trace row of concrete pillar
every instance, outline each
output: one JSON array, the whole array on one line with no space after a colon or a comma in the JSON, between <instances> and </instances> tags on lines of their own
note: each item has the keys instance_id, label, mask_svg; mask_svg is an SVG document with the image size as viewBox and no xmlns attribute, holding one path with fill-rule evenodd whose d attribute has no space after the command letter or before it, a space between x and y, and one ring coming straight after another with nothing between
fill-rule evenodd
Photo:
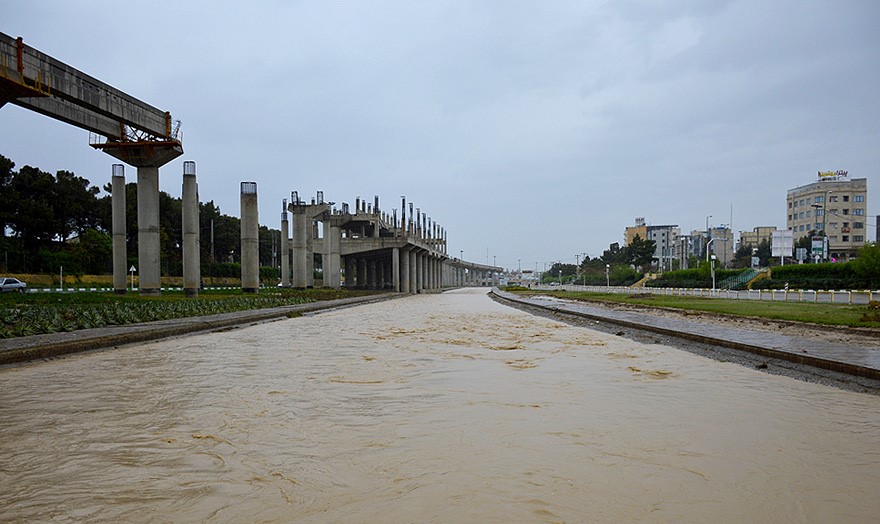
<instances>
[{"instance_id":1,"label":"row of concrete pillar","mask_svg":"<svg viewBox=\"0 0 880 524\"><path fill-rule=\"evenodd\" d=\"M158 167L137 167L138 255L139 292L143 295L159 294L161 290L160 267L159 192ZM184 163L182 195L182 219L184 292L189 296L197 296L200 283L199 226L198 189L194 162L188 161ZM126 209L126 196L124 166L115 163L112 167L111 188L113 279L115 293L127 293Z\"/></svg>"},{"instance_id":2,"label":"row of concrete pillar","mask_svg":"<svg viewBox=\"0 0 880 524\"><path fill-rule=\"evenodd\" d=\"M152 295L161 293L160 265L159 198L158 167L137 167L138 256L139 292L143 295ZM182 208L182 231L183 285L185 296L196 297L201 284L199 225L199 202L195 163L187 160L183 165ZM244 292L257 293L259 288L259 227L257 197L257 186L255 182L241 182L241 287ZM111 186L113 279L114 291L121 294L127 292L126 207L126 196L124 166L120 164L113 164Z\"/></svg>"},{"instance_id":3,"label":"row of concrete pillar","mask_svg":"<svg viewBox=\"0 0 880 524\"><path fill-rule=\"evenodd\" d=\"M404 246L376 249L342 256L340 223L321 196L310 205L299 202L294 192L291 207L284 200L281 218L281 285L299 288L314 287L314 263L311 247L312 241L317 238L317 219L322 218L325 229L322 258L324 287L341 288L344 268L345 284L348 288L392 289L397 292L416 293L437 291L446 286L496 285L498 273L481 268L449 263L445 255L446 235L444 230L421 214L418 221L406 219L405 211L393 238L414 236L414 244L407 240ZM159 204L158 167L138 167L138 262L141 294L158 294L161 289L159 267ZM184 290L187 296L197 296L200 282L198 191L194 162L188 161L184 163L182 210ZM255 293L259 291L259 225L256 182L241 182L241 287L244 292ZM125 235L125 179L123 165L114 163L112 182L113 246L114 289L119 293L126 293L127 261ZM288 209L294 214L293 235L289 237ZM399 223L394 216L394 228ZM375 206L378 214L378 197Z\"/></svg>"}]
</instances>

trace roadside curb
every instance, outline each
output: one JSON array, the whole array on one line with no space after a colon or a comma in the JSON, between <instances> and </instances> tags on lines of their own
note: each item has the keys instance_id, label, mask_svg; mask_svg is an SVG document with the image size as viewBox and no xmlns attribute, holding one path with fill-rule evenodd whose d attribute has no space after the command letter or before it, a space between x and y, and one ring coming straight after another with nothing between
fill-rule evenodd
<instances>
[{"instance_id":1,"label":"roadside curb","mask_svg":"<svg viewBox=\"0 0 880 524\"><path fill-rule=\"evenodd\" d=\"M384 294L314 302L255 310L242 311L205 316L190 317L133 324L112 326L61 333L44 334L0 340L0 366L58 356L73 353L205 332L215 331L241 325L254 324L283 318L291 315L330 310L343 307L367 304L405 296L397 293Z\"/></svg>"},{"instance_id":2,"label":"roadside curb","mask_svg":"<svg viewBox=\"0 0 880 524\"><path fill-rule=\"evenodd\" d=\"M551 306L521 298L494 288L489 292L492 297L502 302L508 302L516 305L543 310L562 316L574 316L679 338L747 352L770 358L778 359L846 374L880 380L880 369L792 350L785 350L745 343L740 341L718 338L692 332L675 329L608 316L584 312L562 306Z\"/></svg>"}]
</instances>

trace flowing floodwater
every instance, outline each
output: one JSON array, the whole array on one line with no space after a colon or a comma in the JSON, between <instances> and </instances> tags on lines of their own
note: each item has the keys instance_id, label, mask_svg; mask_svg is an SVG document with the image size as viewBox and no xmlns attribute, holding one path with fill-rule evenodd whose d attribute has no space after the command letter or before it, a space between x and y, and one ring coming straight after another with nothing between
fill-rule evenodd
<instances>
[{"instance_id":1,"label":"flowing floodwater","mask_svg":"<svg viewBox=\"0 0 880 524\"><path fill-rule=\"evenodd\" d=\"M665 346L645 344L535 316L494 303L477 289L437 295L417 296L228 331L85 354L0 370L0 522L47 522L582 522L586 521L713 522L869 522L880 515L880 397L838 390L711 360Z\"/></svg>"}]
</instances>

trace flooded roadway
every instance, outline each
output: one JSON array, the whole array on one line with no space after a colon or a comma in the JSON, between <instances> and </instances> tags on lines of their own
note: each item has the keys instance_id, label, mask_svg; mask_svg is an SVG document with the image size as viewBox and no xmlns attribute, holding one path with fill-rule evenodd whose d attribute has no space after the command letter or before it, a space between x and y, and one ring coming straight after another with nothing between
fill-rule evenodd
<instances>
[{"instance_id":1,"label":"flooded roadway","mask_svg":"<svg viewBox=\"0 0 880 524\"><path fill-rule=\"evenodd\" d=\"M771 521L868 522L880 516L880 397L838 390L723 363L661 345L649 345L537 317L492 302L482 289L418 296L234 330L93 353L0 370L0 522L342 522L582 522L586 521L713 522Z\"/></svg>"}]
</instances>

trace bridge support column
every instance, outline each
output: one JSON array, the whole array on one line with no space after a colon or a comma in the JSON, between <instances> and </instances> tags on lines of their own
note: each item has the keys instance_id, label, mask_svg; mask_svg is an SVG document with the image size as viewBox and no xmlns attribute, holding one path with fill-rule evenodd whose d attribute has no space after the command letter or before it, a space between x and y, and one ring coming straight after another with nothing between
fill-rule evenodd
<instances>
[{"instance_id":1,"label":"bridge support column","mask_svg":"<svg viewBox=\"0 0 880 524\"><path fill-rule=\"evenodd\" d=\"M392 265L391 274L392 272L391 279L393 284L393 288L394 292L401 292L401 282L400 275L401 271L400 262L400 249L396 247L392 249L392 259L391 261Z\"/></svg>"},{"instance_id":2,"label":"bridge support column","mask_svg":"<svg viewBox=\"0 0 880 524\"><path fill-rule=\"evenodd\" d=\"M400 260L399 264L400 270L400 291L403 293L410 293L409 271L409 262L410 258L409 253L405 248L400 251Z\"/></svg>"},{"instance_id":3,"label":"bridge support column","mask_svg":"<svg viewBox=\"0 0 880 524\"><path fill-rule=\"evenodd\" d=\"M293 220L292 251L293 257L292 280L292 286L296 288L303 289L308 286L307 274L308 270L308 239L310 223L304 206L293 205Z\"/></svg>"},{"instance_id":4,"label":"bridge support column","mask_svg":"<svg viewBox=\"0 0 880 524\"><path fill-rule=\"evenodd\" d=\"M139 289L141 295L157 295L161 293L160 269L159 197L159 171L157 167L137 167L137 174L138 241L139 277Z\"/></svg>"},{"instance_id":5,"label":"bridge support column","mask_svg":"<svg viewBox=\"0 0 880 524\"><path fill-rule=\"evenodd\" d=\"M366 260L362 258L357 258L357 288L368 289L367 274L367 265Z\"/></svg>"},{"instance_id":6,"label":"bridge support column","mask_svg":"<svg viewBox=\"0 0 880 524\"><path fill-rule=\"evenodd\" d=\"M357 270L356 261L353 256L345 256L345 284L347 289L354 289L356 285L356 276Z\"/></svg>"},{"instance_id":7,"label":"bridge support column","mask_svg":"<svg viewBox=\"0 0 880 524\"><path fill-rule=\"evenodd\" d=\"M111 187L112 191L111 199L112 213L112 243L113 265L113 285L115 294L124 294L128 291L126 279L127 273L126 222L126 194L124 168L123 164L113 164L112 169Z\"/></svg>"},{"instance_id":8,"label":"bridge support column","mask_svg":"<svg viewBox=\"0 0 880 524\"><path fill-rule=\"evenodd\" d=\"M184 165L182 193L182 228L183 244L182 248L183 262L183 284L185 296L192 297L198 297L200 282L199 215L198 189L196 175L195 162L187 161Z\"/></svg>"},{"instance_id":9,"label":"bridge support column","mask_svg":"<svg viewBox=\"0 0 880 524\"><path fill-rule=\"evenodd\" d=\"M241 182L241 193L240 197L241 215L241 286L243 293L257 293L259 289L259 233L257 191L257 182Z\"/></svg>"},{"instance_id":10,"label":"bridge support column","mask_svg":"<svg viewBox=\"0 0 880 524\"><path fill-rule=\"evenodd\" d=\"M340 274L340 270L341 258L340 254L341 232L340 227L330 226L325 223L325 232L324 243L325 253L323 259L323 269L324 287L335 289L341 289Z\"/></svg>"},{"instance_id":11,"label":"bridge support column","mask_svg":"<svg viewBox=\"0 0 880 524\"><path fill-rule=\"evenodd\" d=\"M283 210L281 214L281 243L280 247L281 255L281 285L285 288L290 287L290 263L289 230L289 224L287 206L287 199L283 199Z\"/></svg>"}]
</instances>

